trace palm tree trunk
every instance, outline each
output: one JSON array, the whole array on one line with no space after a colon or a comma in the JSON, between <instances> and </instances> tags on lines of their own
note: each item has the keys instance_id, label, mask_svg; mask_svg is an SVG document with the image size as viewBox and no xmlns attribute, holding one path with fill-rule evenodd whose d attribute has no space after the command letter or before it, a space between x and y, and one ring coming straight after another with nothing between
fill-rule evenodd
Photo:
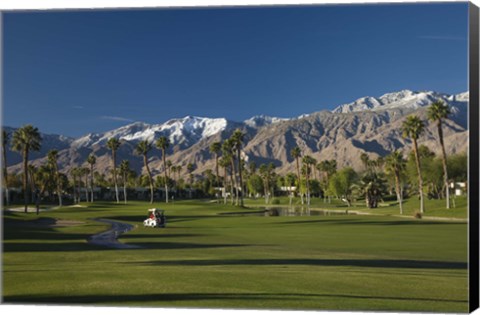
<instances>
[{"instance_id":1,"label":"palm tree trunk","mask_svg":"<svg viewBox=\"0 0 480 315\"><path fill-rule=\"evenodd\" d=\"M400 181L398 171L395 171L395 186L397 198L397 201L399 205L400 210L400 214L403 214L403 212L402 198L401 194Z\"/></svg>"},{"instance_id":2,"label":"palm tree trunk","mask_svg":"<svg viewBox=\"0 0 480 315\"><path fill-rule=\"evenodd\" d=\"M301 202L302 206L304 204L304 200L303 195L300 188L301 188L301 176L299 164L299 160L297 156L296 160L297 174L298 182L297 187L298 185L297 190L301 197Z\"/></svg>"},{"instance_id":3,"label":"palm tree trunk","mask_svg":"<svg viewBox=\"0 0 480 315\"><path fill-rule=\"evenodd\" d=\"M438 125L437 123L439 137L439 141L441 146L442 152L442 161L444 177L444 182L446 198L446 208L450 210L450 200L449 185L448 176L447 163L447 159L444 142L442 126L441 120L438 120Z\"/></svg>"},{"instance_id":4,"label":"palm tree trunk","mask_svg":"<svg viewBox=\"0 0 480 315\"><path fill-rule=\"evenodd\" d=\"M80 178L77 182L77 203L80 203L81 201L81 189Z\"/></svg>"},{"instance_id":5,"label":"palm tree trunk","mask_svg":"<svg viewBox=\"0 0 480 315\"><path fill-rule=\"evenodd\" d=\"M239 191L240 197L240 206L244 207L243 194L244 188L243 188L242 169L240 149L238 147L237 151L238 161L238 169L240 185L240 193ZM237 204L238 206L238 203Z\"/></svg>"},{"instance_id":6,"label":"palm tree trunk","mask_svg":"<svg viewBox=\"0 0 480 315\"><path fill-rule=\"evenodd\" d=\"M116 167L116 153L113 149L112 153L113 165L113 175L115 190L117 204L118 203L120 202L118 188L117 180Z\"/></svg>"},{"instance_id":7,"label":"palm tree trunk","mask_svg":"<svg viewBox=\"0 0 480 315\"><path fill-rule=\"evenodd\" d=\"M91 200L90 200L93 204L94 199L94 195L93 178L93 164L91 164L90 176L90 180L91 196Z\"/></svg>"},{"instance_id":8,"label":"palm tree trunk","mask_svg":"<svg viewBox=\"0 0 480 315\"><path fill-rule=\"evenodd\" d=\"M231 202L232 206L234 203L234 191L233 193L234 187L234 182L233 171L231 167L230 172L230 194Z\"/></svg>"},{"instance_id":9,"label":"palm tree trunk","mask_svg":"<svg viewBox=\"0 0 480 315\"><path fill-rule=\"evenodd\" d=\"M307 196L307 204L309 207L310 203L310 195L309 178L309 173L308 175L309 170L307 168L306 180Z\"/></svg>"},{"instance_id":10,"label":"palm tree trunk","mask_svg":"<svg viewBox=\"0 0 480 315\"><path fill-rule=\"evenodd\" d=\"M226 193L227 185L228 177L227 172L227 168L225 164L224 169L224 187L223 191L224 197L224 204L228 203L227 202L227 191Z\"/></svg>"},{"instance_id":11,"label":"palm tree trunk","mask_svg":"<svg viewBox=\"0 0 480 315\"><path fill-rule=\"evenodd\" d=\"M164 168L164 177L165 184L164 182L165 187L165 191L166 203L168 203L169 202L168 193L167 173L166 159L165 156L165 149L162 149L162 153Z\"/></svg>"},{"instance_id":12,"label":"palm tree trunk","mask_svg":"<svg viewBox=\"0 0 480 315\"><path fill-rule=\"evenodd\" d=\"M238 205L238 188L236 174L236 170L233 156L232 154L231 165L231 174L230 172L232 185L235 189L235 204ZM232 196L232 205L234 204L233 201L233 193Z\"/></svg>"},{"instance_id":13,"label":"palm tree trunk","mask_svg":"<svg viewBox=\"0 0 480 315\"><path fill-rule=\"evenodd\" d=\"M88 187L88 173L89 172L85 171L85 191L86 201L87 203L89 201L88 196L89 198Z\"/></svg>"},{"instance_id":14,"label":"palm tree trunk","mask_svg":"<svg viewBox=\"0 0 480 315\"><path fill-rule=\"evenodd\" d=\"M10 203L9 198L8 178L7 167L6 151L4 146L3 151L3 167L4 165L3 172L3 177L4 181L3 182L3 186L5 189L5 198L6 204L8 207Z\"/></svg>"},{"instance_id":15,"label":"palm tree trunk","mask_svg":"<svg viewBox=\"0 0 480 315\"><path fill-rule=\"evenodd\" d=\"M27 189L28 181L28 149L25 149L23 153L23 163L24 173L23 180L24 200L24 212L27 213L28 211L28 193Z\"/></svg>"},{"instance_id":16,"label":"palm tree trunk","mask_svg":"<svg viewBox=\"0 0 480 315\"><path fill-rule=\"evenodd\" d=\"M420 212L423 214L425 211L424 205L423 186L423 177L422 179L420 160L418 154L418 148L417 144L416 139L413 139L414 147L414 151L416 164L418 179L418 186L420 198Z\"/></svg>"},{"instance_id":17,"label":"palm tree trunk","mask_svg":"<svg viewBox=\"0 0 480 315\"><path fill-rule=\"evenodd\" d=\"M152 177L148 164L147 156L145 154L144 156L144 164L147 171L148 177L149 177L150 191L150 203L153 204L153 194L154 196L153 187L153 181Z\"/></svg>"},{"instance_id":18,"label":"palm tree trunk","mask_svg":"<svg viewBox=\"0 0 480 315\"><path fill-rule=\"evenodd\" d=\"M123 182L124 198L124 204L127 204L127 177L125 173L123 175Z\"/></svg>"},{"instance_id":19,"label":"palm tree trunk","mask_svg":"<svg viewBox=\"0 0 480 315\"><path fill-rule=\"evenodd\" d=\"M216 155L216 177L217 183L215 184L219 186L220 185L219 174L218 160L219 158L218 153L214 154Z\"/></svg>"}]
</instances>

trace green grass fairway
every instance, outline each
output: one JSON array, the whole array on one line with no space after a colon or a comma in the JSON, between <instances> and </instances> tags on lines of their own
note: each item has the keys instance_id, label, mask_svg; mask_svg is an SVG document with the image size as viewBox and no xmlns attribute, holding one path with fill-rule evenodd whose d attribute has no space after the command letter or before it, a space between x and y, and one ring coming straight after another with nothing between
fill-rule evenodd
<instances>
[{"instance_id":1,"label":"green grass fairway","mask_svg":"<svg viewBox=\"0 0 480 315\"><path fill-rule=\"evenodd\" d=\"M466 222L422 220L384 215L340 215L301 217L270 217L250 215L256 209L243 209L202 201L184 201L166 205L161 203L153 205L166 210L168 224L166 229L143 228L142 223L150 204L131 201L129 205L106 203L95 203L84 208L67 207L39 214L8 213L3 215L4 223L3 287L5 303L72 304L248 309L291 309L462 312L468 312L467 259L467 226ZM132 231L122 235L120 239L124 243L141 246L141 249L109 249L91 245L86 242L88 236L107 229L108 225L97 222L92 218L107 218L137 225ZM44 224L57 219L74 221L61 226L34 224L39 217ZM226 212L238 214L219 215Z\"/></svg>"}]
</instances>

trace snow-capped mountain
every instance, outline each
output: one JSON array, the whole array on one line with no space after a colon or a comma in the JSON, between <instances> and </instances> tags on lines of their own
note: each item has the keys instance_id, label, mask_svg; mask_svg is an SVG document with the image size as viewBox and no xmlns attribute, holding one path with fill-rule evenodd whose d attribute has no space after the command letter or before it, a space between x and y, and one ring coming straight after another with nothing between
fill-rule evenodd
<instances>
[{"instance_id":1,"label":"snow-capped mountain","mask_svg":"<svg viewBox=\"0 0 480 315\"><path fill-rule=\"evenodd\" d=\"M367 111L373 111L377 112L394 110L399 109L403 111L408 110L414 110L428 106L439 99L449 105L451 112L451 119L465 128L467 127L468 113L468 105L469 93L451 94L453 95L431 91L419 91L403 90L398 92L388 93L378 97L363 97L358 99L353 102L341 105L332 110L333 113L351 113Z\"/></svg>"},{"instance_id":2,"label":"snow-capped mountain","mask_svg":"<svg viewBox=\"0 0 480 315\"><path fill-rule=\"evenodd\" d=\"M452 95L430 91L422 91L420 92L408 90L403 90L398 92L384 94L378 98L369 96L360 98L353 102L341 105L332 110L333 113L349 113L369 110L374 111L393 109L397 108L408 109L416 109L427 106L436 101L437 100L442 100L452 107L457 112L459 106L465 106L468 101L468 92L455 95Z\"/></svg>"},{"instance_id":3,"label":"snow-capped mountain","mask_svg":"<svg viewBox=\"0 0 480 315\"><path fill-rule=\"evenodd\" d=\"M167 152L169 160L176 165L186 166L189 162L196 164L196 174L213 167L213 158L210 147L213 142L223 141L231 136L235 129L239 128L245 133L244 142L244 156L258 164L274 162L280 172L294 171L294 162L289 153L292 148L297 146L301 148L303 153L313 156L318 160L335 159L340 167L346 166L361 167L359 157L363 152L373 156L383 156L394 150L410 150L410 142L401 136L401 126L405 116L414 113L426 122L428 128L420 141L434 150L438 149L435 126L427 122L426 107L434 101L440 99L449 104L452 113L443 125L448 154L453 153L464 152L468 145L468 92L452 95L434 92L418 92L405 90L376 97L363 97L351 103L338 106L332 111L320 111L289 119L262 115L253 117L242 122L236 122L221 118L209 118L190 116L174 119L158 124L151 124L137 122L103 133L92 133L76 139L53 135L43 135L42 150L31 154L32 165L40 165L45 162L46 153L53 148L59 150L59 165L62 172L67 172L73 167L84 165L88 154L94 154L97 158L96 169L102 173L111 169L111 153L105 145L109 138L116 138L123 141L117 153L118 161L125 159L129 160L132 168L139 172L143 171L143 159L135 153L136 142L143 140L153 141L163 135L170 139L171 145ZM152 173L159 174L162 167L161 153L156 147L148 154ZM20 153L8 151L8 164L11 171L21 171L21 157Z\"/></svg>"},{"instance_id":4,"label":"snow-capped mountain","mask_svg":"<svg viewBox=\"0 0 480 315\"><path fill-rule=\"evenodd\" d=\"M149 124L141 122L137 122L103 133L92 133L77 139L71 145L75 147L87 147L96 145L100 145L106 142L111 138L116 138L120 140L135 142L146 140L153 141L159 137L164 136L168 137L171 143L185 147L197 142L202 139L213 135L224 130L227 126L228 122L225 118L207 118L191 116L177 119L172 119L162 124Z\"/></svg>"}]
</instances>

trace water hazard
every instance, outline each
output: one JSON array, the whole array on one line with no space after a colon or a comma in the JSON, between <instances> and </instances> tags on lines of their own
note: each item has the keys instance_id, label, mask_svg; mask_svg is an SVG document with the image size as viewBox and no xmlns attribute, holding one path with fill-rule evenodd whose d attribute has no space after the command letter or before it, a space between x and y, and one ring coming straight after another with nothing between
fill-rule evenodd
<instances>
[{"instance_id":1,"label":"water hazard","mask_svg":"<svg viewBox=\"0 0 480 315\"><path fill-rule=\"evenodd\" d=\"M235 212L231 212L221 213L222 215L243 216L266 216L270 217L279 216L319 216L342 215L348 215L357 214L351 212L347 210L328 210L314 209L310 209L306 207L265 207L264 210L249 211Z\"/></svg>"}]
</instances>

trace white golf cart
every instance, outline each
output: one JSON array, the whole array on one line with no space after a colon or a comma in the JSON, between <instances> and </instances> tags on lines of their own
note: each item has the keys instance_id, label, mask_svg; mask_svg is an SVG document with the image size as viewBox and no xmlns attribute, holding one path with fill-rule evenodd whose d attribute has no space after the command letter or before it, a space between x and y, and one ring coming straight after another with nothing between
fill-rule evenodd
<instances>
[{"instance_id":1,"label":"white golf cart","mask_svg":"<svg viewBox=\"0 0 480 315\"><path fill-rule=\"evenodd\" d=\"M148 209L148 217L143 223L144 227L154 227L152 228L159 227L165 227L166 225L166 217L164 212L165 211L160 209L154 208L150 209Z\"/></svg>"}]
</instances>

